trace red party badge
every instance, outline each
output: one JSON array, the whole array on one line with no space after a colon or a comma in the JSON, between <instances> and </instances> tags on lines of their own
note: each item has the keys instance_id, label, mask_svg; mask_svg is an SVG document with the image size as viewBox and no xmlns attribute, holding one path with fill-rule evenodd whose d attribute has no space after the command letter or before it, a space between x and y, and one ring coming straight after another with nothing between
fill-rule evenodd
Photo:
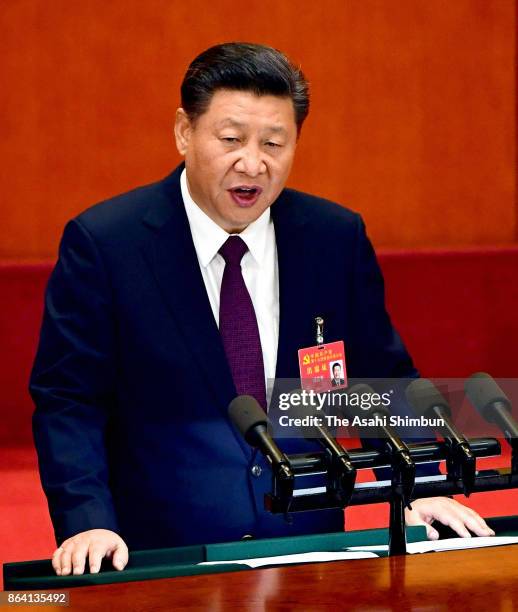
<instances>
[{"instance_id":1,"label":"red party badge","mask_svg":"<svg viewBox=\"0 0 518 612\"><path fill-rule=\"evenodd\" d=\"M347 380L344 341L337 341L331 343L318 345L306 348L299 349L298 354L300 374L302 390L313 390L316 392L324 392L338 388L345 388L347 385Z\"/></svg>"}]
</instances>

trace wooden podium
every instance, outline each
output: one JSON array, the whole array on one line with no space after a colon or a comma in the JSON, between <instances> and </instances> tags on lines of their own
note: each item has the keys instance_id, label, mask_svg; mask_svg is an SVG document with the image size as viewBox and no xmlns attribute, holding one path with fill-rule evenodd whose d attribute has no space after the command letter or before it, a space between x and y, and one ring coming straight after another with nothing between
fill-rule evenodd
<instances>
[{"instance_id":1,"label":"wooden podium","mask_svg":"<svg viewBox=\"0 0 518 612\"><path fill-rule=\"evenodd\" d=\"M399 611L414 610L436 612L441 610L498 611L514 611L518 602L518 546L501 547L382 558L298 565L221 574L203 575L79 588L70 591L71 610L134 611L210 610L219 611L236 610L265 611L276 610L310 612L326 610Z\"/></svg>"},{"instance_id":2,"label":"wooden podium","mask_svg":"<svg viewBox=\"0 0 518 612\"><path fill-rule=\"evenodd\" d=\"M518 545L458 551L283 566L252 570L232 563L232 559L237 559L315 551L336 551L347 547L388 543L388 529L378 529L352 532L205 545L131 553L128 567L122 572L113 571L106 562L100 573L59 577L54 574L49 560L4 564L5 590L32 590L49 589L69 592L70 608L74 610L100 610L148 611L188 609L201 610L300 610L305 612L323 610L446 610L454 607L461 610L514 610L518 600ZM518 516L487 519L497 535L518 535ZM407 530L408 542L426 539L425 527L412 527ZM200 561L226 561L224 566L199 566Z\"/></svg>"}]
</instances>

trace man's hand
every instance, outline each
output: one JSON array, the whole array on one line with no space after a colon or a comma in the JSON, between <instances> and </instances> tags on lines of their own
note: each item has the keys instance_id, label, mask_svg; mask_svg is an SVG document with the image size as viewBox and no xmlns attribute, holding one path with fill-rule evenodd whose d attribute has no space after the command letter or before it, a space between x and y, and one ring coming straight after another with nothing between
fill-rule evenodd
<instances>
[{"instance_id":1,"label":"man's hand","mask_svg":"<svg viewBox=\"0 0 518 612\"><path fill-rule=\"evenodd\" d=\"M98 573L103 557L110 558L115 569L120 570L124 569L128 561L128 547L119 535L112 531L104 529L93 529L79 533L64 541L60 547L54 552L52 559L52 565L57 575L68 575L72 572L76 575L84 573L86 560L88 556L90 573Z\"/></svg>"},{"instance_id":2,"label":"man's hand","mask_svg":"<svg viewBox=\"0 0 518 612\"><path fill-rule=\"evenodd\" d=\"M460 537L471 537L470 531L479 536L495 536L494 531L490 529L483 519L478 513L450 498L442 497L418 499L412 502L412 511L405 509L405 523L410 526L425 525L429 541L439 539L439 533L430 525L435 520L453 529Z\"/></svg>"}]
</instances>

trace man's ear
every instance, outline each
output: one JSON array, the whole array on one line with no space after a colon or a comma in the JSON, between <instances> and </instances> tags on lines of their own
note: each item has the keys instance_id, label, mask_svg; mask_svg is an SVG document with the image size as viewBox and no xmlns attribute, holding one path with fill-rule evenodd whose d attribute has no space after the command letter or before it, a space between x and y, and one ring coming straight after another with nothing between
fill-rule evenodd
<instances>
[{"instance_id":1,"label":"man's ear","mask_svg":"<svg viewBox=\"0 0 518 612\"><path fill-rule=\"evenodd\" d=\"M176 112L174 130L177 149L181 156L185 156L192 131L192 124L187 114L183 108L178 108Z\"/></svg>"}]
</instances>

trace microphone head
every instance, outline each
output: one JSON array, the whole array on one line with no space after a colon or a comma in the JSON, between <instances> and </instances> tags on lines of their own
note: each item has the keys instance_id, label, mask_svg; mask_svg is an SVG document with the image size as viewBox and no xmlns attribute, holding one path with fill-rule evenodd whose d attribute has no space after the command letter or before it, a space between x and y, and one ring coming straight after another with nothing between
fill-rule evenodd
<instances>
[{"instance_id":1,"label":"microphone head","mask_svg":"<svg viewBox=\"0 0 518 612\"><path fill-rule=\"evenodd\" d=\"M255 446L255 440L254 431L255 427L261 425L266 428L269 423L268 417L255 398L248 395L242 395L235 398L229 405L228 410L229 418L239 431L248 444Z\"/></svg>"},{"instance_id":2,"label":"microphone head","mask_svg":"<svg viewBox=\"0 0 518 612\"><path fill-rule=\"evenodd\" d=\"M437 387L428 379L421 378L412 381L406 388L406 398L413 408L418 417L426 416L433 407L440 406L446 413L448 417L451 417L451 409L447 401Z\"/></svg>"},{"instance_id":3,"label":"microphone head","mask_svg":"<svg viewBox=\"0 0 518 612\"><path fill-rule=\"evenodd\" d=\"M508 398L493 378L488 373L478 372L469 377L465 383L465 390L466 394L481 416L492 423L492 417L489 410L490 406L496 402L500 402L504 404L508 411L511 412L511 404Z\"/></svg>"}]
</instances>

